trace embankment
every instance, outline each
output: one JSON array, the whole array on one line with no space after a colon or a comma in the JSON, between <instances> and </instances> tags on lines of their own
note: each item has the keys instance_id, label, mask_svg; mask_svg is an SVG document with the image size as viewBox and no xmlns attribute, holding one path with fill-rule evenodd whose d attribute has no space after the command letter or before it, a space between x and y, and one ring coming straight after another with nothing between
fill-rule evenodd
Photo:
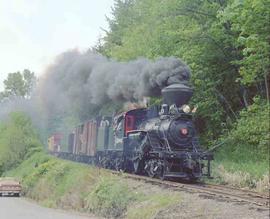
<instances>
[{"instance_id":1,"label":"embankment","mask_svg":"<svg viewBox=\"0 0 270 219\"><path fill-rule=\"evenodd\" d=\"M153 218L159 211L163 211L181 201L179 194L173 194L167 191L163 193L159 191L156 193L150 192L146 189L135 186L129 181L124 179L120 176L112 175L109 171L81 164L54 158L41 152L35 154L26 160L19 166L15 169L6 173L5 175L13 176L18 178L22 181L23 187L23 192L25 196L35 200L39 203L48 207L79 211L98 215L106 217L115 218L123 217L128 218Z\"/></svg>"}]
</instances>

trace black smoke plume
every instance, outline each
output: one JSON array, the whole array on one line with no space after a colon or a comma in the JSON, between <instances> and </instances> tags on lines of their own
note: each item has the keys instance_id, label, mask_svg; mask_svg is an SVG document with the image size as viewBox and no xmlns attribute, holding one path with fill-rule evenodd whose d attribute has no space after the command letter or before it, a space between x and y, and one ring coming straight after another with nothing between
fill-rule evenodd
<instances>
[{"instance_id":1,"label":"black smoke plume","mask_svg":"<svg viewBox=\"0 0 270 219\"><path fill-rule=\"evenodd\" d=\"M176 82L188 81L190 77L190 70L188 66L179 59L173 57L163 58L159 58L153 61L143 58L128 62L119 62L91 52L82 53L76 50L72 50L61 54L47 70L45 75L41 81L40 90L42 98L50 109L56 109L65 111L65 108L70 107L75 105L83 107L90 104L97 105L102 105L110 101L116 101L120 102L141 100L144 96L159 96L162 88Z\"/></svg>"},{"instance_id":2,"label":"black smoke plume","mask_svg":"<svg viewBox=\"0 0 270 219\"><path fill-rule=\"evenodd\" d=\"M18 100L7 103L0 103L0 119L4 117L10 109L28 112L39 125L43 123L42 127L45 125L50 132L62 130L79 123L96 115L99 110L103 108L108 108L116 104L120 105L126 102L139 102L144 97L160 96L162 88L173 83L188 81L190 78L190 70L188 66L179 59L174 57L158 58L155 60L150 60L143 58L128 62L120 62L89 51L87 52L80 52L77 50L72 50L59 55L52 64L48 67L43 75L39 79L36 90L30 100Z\"/></svg>"}]
</instances>

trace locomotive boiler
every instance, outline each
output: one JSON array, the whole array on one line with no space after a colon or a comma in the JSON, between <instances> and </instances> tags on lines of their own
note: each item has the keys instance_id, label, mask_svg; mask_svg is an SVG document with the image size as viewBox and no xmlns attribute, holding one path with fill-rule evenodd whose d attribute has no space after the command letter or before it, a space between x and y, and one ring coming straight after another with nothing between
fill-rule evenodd
<instances>
[{"instance_id":1,"label":"locomotive boiler","mask_svg":"<svg viewBox=\"0 0 270 219\"><path fill-rule=\"evenodd\" d=\"M166 178L178 178L190 180L194 180L198 179L204 175L210 176L210 162L213 158L212 154L204 152L199 144L198 137L192 119L192 114L187 104L192 96L193 92L192 88L185 83L176 83L162 89L163 104L160 106L153 106L146 108L135 109L125 112L120 113L112 117L98 117L84 123L75 128L68 138L68 151L64 152L54 152L54 154L60 157L81 162L89 163L106 168L147 175L151 177Z\"/></svg>"}]
</instances>

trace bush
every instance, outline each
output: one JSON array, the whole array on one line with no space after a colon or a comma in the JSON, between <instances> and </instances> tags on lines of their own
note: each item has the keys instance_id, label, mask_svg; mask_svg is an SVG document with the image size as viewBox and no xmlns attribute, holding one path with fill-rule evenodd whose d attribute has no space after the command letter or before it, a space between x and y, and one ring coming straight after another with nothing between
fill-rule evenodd
<instances>
[{"instance_id":1,"label":"bush","mask_svg":"<svg viewBox=\"0 0 270 219\"><path fill-rule=\"evenodd\" d=\"M240 117L231 130L220 138L220 141L225 143L215 154L215 160L213 163L213 173L214 181L217 183L227 184L238 187L246 187L254 189L260 192L265 192L269 186L266 179L269 174L269 105L265 102L255 98L254 104L247 109L240 112Z\"/></svg>"},{"instance_id":2,"label":"bush","mask_svg":"<svg viewBox=\"0 0 270 219\"><path fill-rule=\"evenodd\" d=\"M0 125L0 161L1 171L3 172L17 166L26 158L38 151L41 151L42 145L37 136L32 126L31 119L24 114L19 112L14 112L10 114L10 118L6 121Z\"/></svg>"},{"instance_id":3,"label":"bush","mask_svg":"<svg viewBox=\"0 0 270 219\"><path fill-rule=\"evenodd\" d=\"M136 200L136 195L132 193L126 185L118 180L111 177L105 177L100 179L100 180L95 187L87 197L87 207L91 212L100 214L107 217L109 216L111 217L118 218L126 211L127 207L131 202Z\"/></svg>"},{"instance_id":4,"label":"bush","mask_svg":"<svg viewBox=\"0 0 270 219\"><path fill-rule=\"evenodd\" d=\"M237 162L248 161L265 161L269 159L269 140L270 142L269 133L269 105L259 99L255 99L255 103L245 110L242 110L240 114L240 118L235 124L231 131L226 135L221 138L221 141L224 141L225 143L221 150L218 154L219 158L224 159L228 158L232 160Z\"/></svg>"}]
</instances>

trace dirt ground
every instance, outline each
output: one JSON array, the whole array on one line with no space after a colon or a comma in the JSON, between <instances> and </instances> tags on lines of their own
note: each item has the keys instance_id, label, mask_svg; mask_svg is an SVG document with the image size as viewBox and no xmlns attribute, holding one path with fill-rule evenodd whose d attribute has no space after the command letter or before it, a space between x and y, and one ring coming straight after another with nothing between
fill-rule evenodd
<instances>
[{"instance_id":1,"label":"dirt ground","mask_svg":"<svg viewBox=\"0 0 270 219\"><path fill-rule=\"evenodd\" d=\"M157 193L164 193L168 195L179 195L181 201L175 205L168 208L160 211L155 215L154 219L192 219L196 218L209 219L235 219L233 218L242 219L269 219L269 209L259 209L255 206L247 204L234 202L229 201L222 198L217 198L213 199L212 197L195 194L186 192L172 191L167 190L169 189L164 189L158 186L143 183L131 180L127 180L129 185L134 189L142 190L146 193L150 194Z\"/></svg>"},{"instance_id":2,"label":"dirt ground","mask_svg":"<svg viewBox=\"0 0 270 219\"><path fill-rule=\"evenodd\" d=\"M155 218L158 219L172 219L176 218L191 219L195 218L210 219L231 219L235 218L240 219L269 219L269 210L259 210L251 206L235 203L227 202L219 200L208 199L205 197L200 197L199 195L193 194L183 193L178 194L182 197L182 201L177 205L165 210L160 212Z\"/></svg>"}]
</instances>

